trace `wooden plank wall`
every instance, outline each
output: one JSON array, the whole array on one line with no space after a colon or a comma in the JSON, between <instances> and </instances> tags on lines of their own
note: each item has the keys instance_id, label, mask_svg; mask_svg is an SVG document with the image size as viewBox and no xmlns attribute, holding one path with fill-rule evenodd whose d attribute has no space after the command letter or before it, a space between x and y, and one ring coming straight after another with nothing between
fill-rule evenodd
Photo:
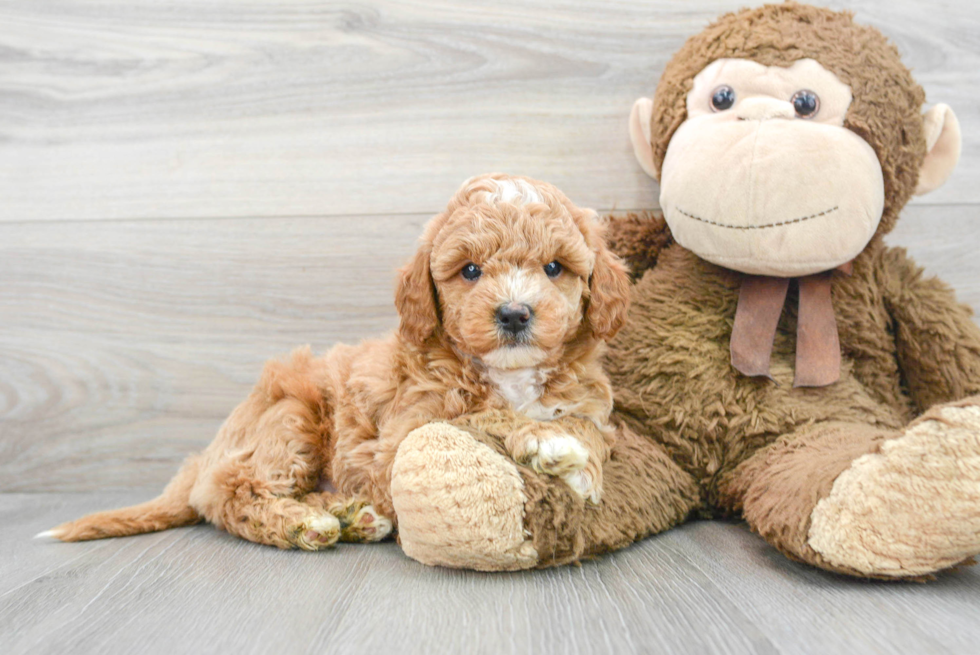
<instances>
[{"instance_id":1,"label":"wooden plank wall","mask_svg":"<svg viewBox=\"0 0 980 655\"><path fill-rule=\"evenodd\" d=\"M745 0L615 2L604 0L461 2L162 0L89 2L6 0L0 6L0 491L67 491L103 488L160 488L186 453L207 443L225 415L246 392L266 358L306 342L318 349L382 332L396 324L391 297L394 268L410 253L422 225L469 175L500 169L553 181L581 204L604 210L656 207L657 189L633 161L624 122L635 97L651 93L665 62L690 34ZM974 2L855 1L846 5L894 40L930 98L953 105L964 129L964 160L946 187L912 204L892 239L953 284L964 300L979 308L980 180L980 8Z\"/></svg>"}]
</instances>

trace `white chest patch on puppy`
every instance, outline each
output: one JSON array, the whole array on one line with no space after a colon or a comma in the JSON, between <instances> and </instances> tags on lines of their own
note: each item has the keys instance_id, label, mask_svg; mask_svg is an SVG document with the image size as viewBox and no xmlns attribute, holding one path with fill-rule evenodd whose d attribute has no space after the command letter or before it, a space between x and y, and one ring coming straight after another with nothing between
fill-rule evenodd
<instances>
[{"instance_id":1,"label":"white chest patch on puppy","mask_svg":"<svg viewBox=\"0 0 980 655\"><path fill-rule=\"evenodd\" d=\"M488 376L498 391L515 409L519 410L535 401L541 396L544 379L540 372L533 368L509 369L501 369L489 368Z\"/></svg>"},{"instance_id":2,"label":"white chest patch on puppy","mask_svg":"<svg viewBox=\"0 0 980 655\"><path fill-rule=\"evenodd\" d=\"M535 368L505 369L489 368L488 377L500 395L509 402L514 409L535 420L553 420L558 413L556 408L546 408L538 402L541 395L546 378L545 374Z\"/></svg>"}]
</instances>

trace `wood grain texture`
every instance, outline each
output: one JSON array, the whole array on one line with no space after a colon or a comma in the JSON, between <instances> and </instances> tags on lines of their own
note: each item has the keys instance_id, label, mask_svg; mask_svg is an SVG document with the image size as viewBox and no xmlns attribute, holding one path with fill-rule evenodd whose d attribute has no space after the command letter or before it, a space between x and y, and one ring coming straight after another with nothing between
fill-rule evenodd
<instances>
[{"instance_id":1,"label":"wood grain texture","mask_svg":"<svg viewBox=\"0 0 980 655\"><path fill-rule=\"evenodd\" d=\"M392 301L394 270L410 255L427 216L365 216L340 218L0 223L0 317L0 491L55 491L162 487L186 455L205 446L234 406L246 396L264 361L307 343L319 352L338 342L354 342L383 333L398 324ZM957 289L961 300L980 308L980 278L976 256L980 230L976 205L910 207L889 242L905 245L930 274L939 274Z\"/></svg>"},{"instance_id":2,"label":"wood grain texture","mask_svg":"<svg viewBox=\"0 0 980 655\"><path fill-rule=\"evenodd\" d=\"M238 540L205 526L122 539L72 544L29 542L32 533L80 513L142 498L105 492L96 494L0 494L0 555L0 651L8 654L58 652L132 653L217 652L370 653L619 653L820 654L829 652L971 654L980 640L980 623L963 617L975 616L980 585L980 569L948 573L930 585L860 582L827 574L787 561L740 525L720 522L692 523L584 565L537 572L488 574L427 568L403 556L395 544L345 545L325 553L282 551Z\"/></svg>"},{"instance_id":3,"label":"wood grain texture","mask_svg":"<svg viewBox=\"0 0 980 655\"><path fill-rule=\"evenodd\" d=\"M0 224L0 317L0 490L50 490L150 485L153 489L173 474L174 464L210 441L224 417L248 392L266 360L308 343L319 352L340 341L354 342L381 334L398 323L393 307L394 270L412 253L425 216L259 220L208 220Z\"/></svg>"},{"instance_id":4,"label":"wood grain texture","mask_svg":"<svg viewBox=\"0 0 980 655\"><path fill-rule=\"evenodd\" d=\"M657 189L633 161L625 124L636 97L651 94L664 64L683 41L721 13L739 8L745 0L637 2L597 0L509 0L501 2L283 2L276 0L155 0L150 3L6 0L0 10L0 220L346 215L435 212L467 176L501 169L551 181L584 204L602 209L654 208ZM980 202L980 108L973 97L980 84L980 4L960 0L937 6L913 0L857 0L841 3L894 40L932 102L946 101L958 112L964 132L964 157L958 175L929 199L931 203Z\"/></svg>"}]
</instances>

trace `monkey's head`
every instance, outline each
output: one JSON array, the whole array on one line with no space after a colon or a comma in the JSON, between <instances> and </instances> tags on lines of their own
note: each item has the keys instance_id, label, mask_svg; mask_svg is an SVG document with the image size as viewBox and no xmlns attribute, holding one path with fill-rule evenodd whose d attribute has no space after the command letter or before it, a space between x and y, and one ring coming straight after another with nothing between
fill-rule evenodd
<instances>
[{"instance_id":1,"label":"monkey's head","mask_svg":"<svg viewBox=\"0 0 980 655\"><path fill-rule=\"evenodd\" d=\"M960 154L960 130L951 108L939 104L923 115L924 92L901 62L897 50L877 30L853 23L852 15L790 2L729 14L687 41L667 65L652 101L642 97L633 107L629 127L637 158L646 172L661 182L660 204L676 241L710 262L746 273L790 277L832 269L855 258L875 235L890 232L909 197L939 188L955 167Z\"/></svg>"}]
</instances>

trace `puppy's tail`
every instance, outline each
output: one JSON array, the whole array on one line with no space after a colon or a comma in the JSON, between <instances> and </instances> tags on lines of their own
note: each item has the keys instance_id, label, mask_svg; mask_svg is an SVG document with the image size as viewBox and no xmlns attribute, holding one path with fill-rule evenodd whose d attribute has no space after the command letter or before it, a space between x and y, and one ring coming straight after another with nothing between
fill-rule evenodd
<instances>
[{"instance_id":1,"label":"puppy's tail","mask_svg":"<svg viewBox=\"0 0 980 655\"><path fill-rule=\"evenodd\" d=\"M40 533L34 538L41 539L56 539L67 542L90 540L139 534L164 530L196 523L202 518L189 504L189 498L197 476L199 466L196 458L191 458L184 464L159 497L139 505L91 514Z\"/></svg>"}]
</instances>

